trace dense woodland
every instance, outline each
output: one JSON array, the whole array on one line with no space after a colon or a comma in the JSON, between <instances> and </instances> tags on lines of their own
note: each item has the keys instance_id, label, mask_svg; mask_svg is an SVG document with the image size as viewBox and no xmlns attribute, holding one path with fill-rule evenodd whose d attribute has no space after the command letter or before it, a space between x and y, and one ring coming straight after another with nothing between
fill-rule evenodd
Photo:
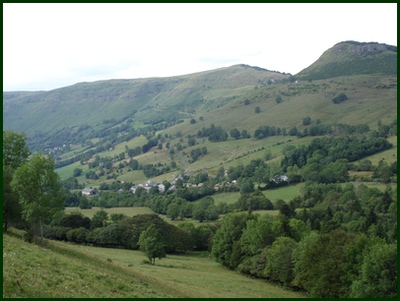
<instances>
[{"instance_id":1,"label":"dense woodland","mask_svg":"<svg viewBox=\"0 0 400 301\"><path fill-rule=\"evenodd\" d=\"M204 172L192 177L184 175L176 182L176 190L167 190L173 185L165 180L166 193L161 194L155 186L148 193L139 187L135 194L127 192L133 184L114 181L111 185L102 183L100 195L88 198L70 190L82 188L74 177L61 182L54 170L54 159L39 153L31 154L23 134L11 131L3 131L3 227L5 232L10 225L26 230L26 240L38 242L44 238L116 248L142 249L153 264L156 257L161 258L170 253L183 253L189 250L209 251L215 260L228 268L296 290L306 291L313 297L397 297L397 188L389 183L397 181L397 162L389 165L382 159L376 167L365 157L393 147L384 137L397 134L396 121L387 126L383 125L376 131L366 131L364 126L338 126L343 134L316 137L309 145L296 147L285 146L280 164L268 164L266 158L253 160L248 164L229 168L226 175L222 166L214 178ZM79 213L66 214L62 209L69 206L84 208L95 206L104 208L134 206L150 207L156 214L138 215L130 218L122 214L108 214L103 210L98 211L91 219ZM289 202L267 199L261 191L290 184L279 177L284 174L288 176L290 183L305 182L304 192ZM373 180L389 184L384 192L362 184L356 187L351 183L350 170L373 171ZM220 126L212 126L199 132L197 138L206 137L216 143L229 136ZM236 203L228 205L224 203L214 204L214 193L240 191L240 197ZM223 215L223 222L205 223L196 227L190 221L173 226L156 215L165 214L173 220L190 218L200 221L215 221ZM142 169L151 175L162 171L151 165L142 165L132 157L136 154L126 149L131 169ZM99 162L103 162L103 169L112 168L111 160L98 157L91 163L94 170L87 173L87 177L96 176ZM260 139L283 132L266 126L257 129L253 136ZM157 146L162 136L149 137L141 152ZM247 134L237 130L230 133L232 139L247 139ZM278 215L258 215L257 210L280 210ZM192 188L182 185L189 182L195 184L203 183L201 187ZM73 175L80 175L81 171L75 170ZM204 156L208 151L199 149ZM121 188L126 192L116 193Z\"/></svg>"}]
</instances>

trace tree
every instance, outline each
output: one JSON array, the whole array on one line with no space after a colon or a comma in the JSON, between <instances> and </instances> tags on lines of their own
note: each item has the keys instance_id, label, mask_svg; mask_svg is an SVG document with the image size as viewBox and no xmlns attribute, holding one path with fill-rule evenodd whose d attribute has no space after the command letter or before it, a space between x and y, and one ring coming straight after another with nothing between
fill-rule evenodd
<instances>
[{"instance_id":1,"label":"tree","mask_svg":"<svg viewBox=\"0 0 400 301\"><path fill-rule=\"evenodd\" d=\"M108 217L108 213L102 209L98 211L93 215L91 225L92 229L97 228L105 227L107 225Z\"/></svg>"},{"instance_id":2,"label":"tree","mask_svg":"<svg viewBox=\"0 0 400 301\"><path fill-rule=\"evenodd\" d=\"M278 95L275 100L276 100L276 101L278 104L282 102L283 101L281 96L279 95Z\"/></svg>"},{"instance_id":3,"label":"tree","mask_svg":"<svg viewBox=\"0 0 400 301\"><path fill-rule=\"evenodd\" d=\"M241 135L242 138L251 138L250 134L246 131L248 130L242 130Z\"/></svg>"},{"instance_id":4,"label":"tree","mask_svg":"<svg viewBox=\"0 0 400 301\"><path fill-rule=\"evenodd\" d=\"M160 259L166 257L163 245L161 236L153 223L141 233L138 244L143 252L144 251L149 260L151 264L155 265L155 259L158 258Z\"/></svg>"},{"instance_id":5,"label":"tree","mask_svg":"<svg viewBox=\"0 0 400 301\"><path fill-rule=\"evenodd\" d=\"M79 168L75 168L73 172L73 177L78 177L82 174L83 170Z\"/></svg>"},{"instance_id":6,"label":"tree","mask_svg":"<svg viewBox=\"0 0 400 301\"><path fill-rule=\"evenodd\" d=\"M303 119L303 125L306 125L304 126L309 125L311 124L311 118L309 117L307 117Z\"/></svg>"},{"instance_id":7,"label":"tree","mask_svg":"<svg viewBox=\"0 0 400 301\"><path fill-rule=\"evenodd\" d=\"M11 183L15 169L24 164L30 154L30 150L26 145L26 139L25 135L9 130L5 130L3 133L3 228L6 233L10 221L19 221L21 218L21 207L19 203L18 196L12 189Z\"/></svg>"},{"instance_id":8,"label":"tree","mask_svg":"<svg viewBox=\"0 0 400 301\"><path fill-rule=\"evenodd\" d=\"M338 104L348 99L348 98L344 93L340 93L339 95L332 99L332 101L333 103Z\"/></svg>"},{"instance_id":9,"label":"tree","mask_svg":"<svg viewBox=\"0 0 400 301\"><path fill-rule=\"evenodd\" d=\"M13 221L17 221L21 219L21 207L19 203L17 195L13 191L11 185L12 178L13 174L13 170L11 166L3 165L3 228L4 232L7 232L9 222Z\"/></svg>"},{"instance_id":10,"label":"tree","mask_svg":"<svg viewBox=\"0 0 400 301\"><path fill-rule=\"evenodd\" d=\"M297 127L294 127L290 129L288 133L290 136L296 136L298 132L297 129Z\"/></svg>"},{"instance_id":11,"label":"tree","mask_svg":"<svg viewBox=\"0 0 400 301\"><path fill-rule=\"evenodd\" d=\"M234 130L233 128L230 132L230 136L235 139L239 139L241 134L240 135L240 131L236 128Z\"/></svg>"},{"instance_id":12,"label":"tree","mask_svg":"<svg viewBox=\"0 0 400 301\"><path fill-rule=\"evenodd\" d=\"M25 134L9 130L3 130L3 164L7 166L11 166L14 170L15 169L23 164L26 160L30 154L30 151L26 144L26 138Z\"/></svg>"},{"instance_id":13,"label":"tree","mask_svg":"<svg viewBox=\"0 0 400 301\"><path fill-rule=\"evenodd\" d=\"M251 218L255 217L246 213L236 214L231 213L225 216L220 228L216 232L212 242L212 254L216 259L217 261L226 266L233 269L237 267L237 263L234 259L234 255L235 251L237 252L236 248L240 245L239 241L244 229L246 228L246 222Z\"/></svg>"},{"instance_id":14,"label":"tree","mask_svg":"<svg viewBox=\"0 0 400 301\"><path fill-rule=\"evenodd\" d=\"M257 106L256 108L255 106L255 113L257 113L257 114L261 112L261 108Z\"/></svg>"},{"instance_id":15,"label":"tree","mask_svg":"<svg viewBox=\"0 0 400 301\"><path fill-rule=\"evenodd\" d=\"M392 244L378 243L371 247L371 249L364 258L359 278L352 283L350 296L357 298L397 298L397 244Z\"/></svg>"},{"instance_id":16,"label":"tree","mask_svg":"<svg viewBox=\"0 0 400 301\"><path fill-rule=\"evenodd\" d=\"M50 219L57 210L62 210L66 196L60 182L59 176L54 170L54 162L50 156L45 156L41 153L37 153L31 157L28 161L17 169L14 174L14 178L11 183L14 191L19 195L22 208L22 215L23 219L30 223L35 242L36 243L39 229L43 241L43 224Z\"/></svg>"},{"instance_id":17,"label":"tree","mask_svg":"<svg viewBox=\"0 0 400 301\"><path fill-rule=\"evenodd\" d=\"M356 239L355 235L351 233L347 233L340 229L338 229L329 233L320 235L310 241L310 236L305 237L305 245L302 240L299 244L299 248L293 251L295 279L294 277L294 284L299 285L310 292L310 297L317 298L325 298L323 297L334 298L347 297L347 287L343 280L345 274L343 270L347 259L346 250Z\"/></svg>"},{"instance_id":18,"label":"tree","mask_svg":"<svg viewBox=\"0 0 400 301\"><path fill-rule=\"evenodd\" d=\"M271 248L267 249L267 263L264 272L267 277L275 281L278 281L285 285L289 285L292 281L294 277L293 272L293 267L292 254L293 250L297 247L297 242L290 238L281 236L276 239L272 244Z\"/></svg>"},{"instance_id":19,"label":"tree","mask_svg":"<svg viewBox=\"0 0 400 301\"><path fill-rule=\"evenodd\" d=\"M251 102L247 99L244 100L244 105L249 105L250 103Z\"/></svg>"},{"instance_id":20,"label":"tree","mask_svg":"<svg viewBox=\"0 0 400 301\"><path fill-rule=\"evenodd\" d=\"M179 209L180 209L177 203L174 202L174 203L169 204L168 207L167 212L167 216L174 220L178 217L179 213Z\"/></svg>"}]
</instances>

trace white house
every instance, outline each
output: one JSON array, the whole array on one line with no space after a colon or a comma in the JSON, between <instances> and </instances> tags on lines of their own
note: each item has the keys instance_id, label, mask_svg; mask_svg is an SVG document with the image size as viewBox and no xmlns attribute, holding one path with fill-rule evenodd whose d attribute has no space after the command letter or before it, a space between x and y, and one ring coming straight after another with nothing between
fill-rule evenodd
<instances>
[{"instance_id":1,"label":"white house","mask_svg":"<svg viewBox=\"0 0 400 301\"><path fill-rule=\"evenodd\" d=\"M82 191L82 196L89 196L98 195L98 191L94 189L90 188L84 188Z\"/></svg>"}]
</instances>

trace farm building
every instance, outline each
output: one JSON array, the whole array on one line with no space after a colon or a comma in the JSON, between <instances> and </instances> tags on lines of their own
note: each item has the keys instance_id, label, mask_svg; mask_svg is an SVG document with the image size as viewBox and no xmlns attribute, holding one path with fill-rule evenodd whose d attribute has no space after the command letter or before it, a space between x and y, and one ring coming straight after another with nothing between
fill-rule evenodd
<instances>
[{"instance_id":1,"label":"farm building","mask_svg":"<svg viewBox=\"0 0 400 301\"><path fill-rule=\"evenodd\" d=\"M94 189L90 188L84 188L82 191L82 196L89 196L98 195L98 191Z\"/></svg>"}]
</instances>

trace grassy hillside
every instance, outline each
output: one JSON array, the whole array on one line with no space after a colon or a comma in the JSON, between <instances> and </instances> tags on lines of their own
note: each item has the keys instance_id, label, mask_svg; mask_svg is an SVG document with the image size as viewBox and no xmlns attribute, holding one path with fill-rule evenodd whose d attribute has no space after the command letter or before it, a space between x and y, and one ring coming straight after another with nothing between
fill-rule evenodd
<instances>
[{"instance_id":1,"label":"grassy hillside","mask_svg":"<svg viewBox=\"0 0 400 301\"><path fill-rule=\"evenodd\" d=\"M295 76L300 79L324 79L348 75L371 74L397 75L397 47L384 44L372 43L362 43L351 41L345 41L337 44L323 53L321 57L314 63Z\"/></svg>"},{"instance_id":2,"label":"grassy hillside","mask_svg":"<svg viewBox=\"0 0 400 301\"><path fill-rule=\"evenodd\" d=\"M131 298L156 297L169 297L174 296L171 290L146 280L142 281L142 275L110 263L105 259L99 259L93 256L88 256L67 248L57 247L52 242L46 248L24 242L18 238L3 234L3 298L60 298L90 298L94 297L101 298L116 298L127 297ZM183 296L175 292L175 296Z\"/></svg>"},{"instance_id":3,"label":"grassy hillside","mask_svg":"<svg viewBox=\"0 0 400 301\"><path fill-rule=\"evenodd\" d=\"M225 68L188 75L166 78L158 78L123 80L111 80L88 83L81 83L71 86L50 91L27 93L3 92L3 127L20 131L24 130L29 135L38 132L56 133L66 128L73 129L85 124L91 125L97 131L108 127L102 121L113 119L119 120L131 117L140 122L151 123L170 118L176 118L189 117L191 112L199 106L204 111L213 109L253 88L259 82L265 82L269 79L279 79L287 77L287 75L242 65Z\"/></svg>"},{"instance_id":4,"label":"grassy hillside","mask_svg":"<svg viewBox=\"0 0 400 301\"><path fill-rule=\"evenodd\" d=\"M139 183L147 179L142 170L132 170L127 164L129 160L126 149L141 148L151 138L161 136L160 144L141 154L133 156L142 165L151 164L161 168L177 164L163 175L153 177L155 181L171 180L182 171L195 173L204 170L213 175L219 169L248 163L253 159L260 158L269 150L272 154L272 162L280 160L282 148L288 145L308 144L314 137L299 138L295 136L276 136L261 140L253 139L254 132L261 126L272 126L288 131L295 126L300 133L311 126L302 125L304 118L309 117L313 126L319 121L327 125L345 124L354 125L365 124L375 131L379 120L385 125L397 120L397 47L374 43L342 42L329 49L313 64L295 76L244 65L239 65L175 77L122 80L110 80L79 84L50 91L30 92L3 92L3 127L26 132L28 144L34 150L47 151L64 146L68 148L53 155L57 163L69 160L66 166L57 169L63 180L71 177L75 168L81 168L83 172L78 181L97 188L101 182L111 183L115 180ZM253 138L236 140L230 137L224 142L210 142L207 137L198 138L196 133L212 125L219 126L228 133L235 128L241 131L246 130ZM114 171L100 176L98 180L86 179L85 174L89 169L88 165L96 155L113 159L122 154L124 158L113 161ZM207 147L207 154L193 161L190 155L192 150ZM343 92L349 99L336 105L331 100ZM188 137L195 137L195 145L188 146ZM85 160L73 159L90 152Z\"/></svg>"},{"instance_id":5,"label":"grassy hillside","mask_svg":"<svg viewBox=\"0 0 400 301\"><path fill-rule=\"evenodd\" d=\"M260 279L253 279L226 269L208 257L208 253L191 252L184 255L169 255L161 261L157 259L155 267L142 262L145 258L142 252L129 250L98 248L52 241L45 248L23 242L18 238L3 234L3 297L49 298L89 298L93 297L104 298L135 298L182 297L219 298L223 297L234 298L296 298L305 296L298 293L287 291Z\"/></svg>"}]
</instances>

